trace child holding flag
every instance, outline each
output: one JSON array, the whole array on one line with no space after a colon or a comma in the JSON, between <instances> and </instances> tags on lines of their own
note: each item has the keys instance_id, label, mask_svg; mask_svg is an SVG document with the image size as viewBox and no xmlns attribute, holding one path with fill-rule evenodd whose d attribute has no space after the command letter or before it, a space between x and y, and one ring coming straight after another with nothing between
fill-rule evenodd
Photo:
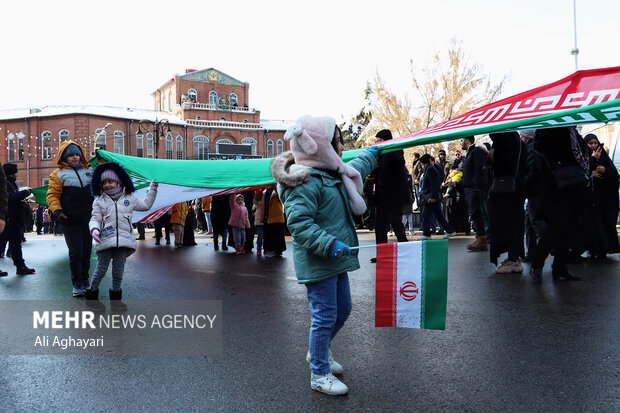
<instances>
[{"instance_id":1,"label":"child holding flag","mask_svg":"<svg viewBox=\"0 0 620 413\"><path fill-rule=\"evenodd\" d=\"M128 174L118 163L108 162L97 166L92 176L91 187L93 195L99 197L93 202L92 213L89 225L92 236L96 244L95 249L98 256L97 264L90 287L86 292L87 304L96 310L102 311L106 308L98 299L98 287L108 268L109 264L113 259L112 270L113 284L109 291L112 309L123 311L127 309L126 305L122 302L122 295L121 284L126 258L134 252L137 246L131 222L133 210L146 211L151 208L156 198L158 184L152 181L143 201L139 199L133 194L135 188Z\"/></svg>"},{"instance_id":2,"label":"child holding flag","mask_svg":"<svg viewBox=\"0 0 620 413\"><path fill-rule=\"evenodd\" d=\"M285 152L274 159L271 170L284 206L288 227L293 238L294 262L298 282L305 285L312 315L307 359L310 363L312 389L331 395L341 395L347 393L348 387L332 374L341 374L344 368L331 357L330 344L350 314L352 305L347 272L360 268L356 251L351 251L349 247L359 245L352 214L362 214L367 208L361 196L363 179L377 166L378 149L374 148L362 152L346 166L341 159L343 145L341 132L332 118L303 116L286 132L285 139L291 141L291 152Z\"/></svg>"}]
</instances>

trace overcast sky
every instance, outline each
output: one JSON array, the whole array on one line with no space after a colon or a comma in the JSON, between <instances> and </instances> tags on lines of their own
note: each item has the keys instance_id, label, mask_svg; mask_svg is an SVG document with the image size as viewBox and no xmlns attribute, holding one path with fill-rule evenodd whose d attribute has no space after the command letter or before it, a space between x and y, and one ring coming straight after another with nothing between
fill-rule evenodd
<instances>
[{"instance_id":1,"label":"overcast sky","mask_svg":"<svg viewBox=\"0 0 620 413\"><path fill-rule=\"evenodd\" d=\"M460 40L471 60L480 63L497 79L506 74L510 75L505 97L561 78L574 72L572 0L484 0L395 1L391 0L235 1L116 1L34 1L3 1L0 7L1 80L0 109L49 105L104 105L146 108L153 108L151 93L176 73L212 67L250 84L250 106L262 110L262 118L293 120L304 114L332 116L339 120L348 119L362 108L364 87L378 69L392 91L412 96L409 59L422 68L434 50L445 51L452 37ZM580 70L620 65L620 0L577 0L577 28Z\"/></svg>"}]
</instances>

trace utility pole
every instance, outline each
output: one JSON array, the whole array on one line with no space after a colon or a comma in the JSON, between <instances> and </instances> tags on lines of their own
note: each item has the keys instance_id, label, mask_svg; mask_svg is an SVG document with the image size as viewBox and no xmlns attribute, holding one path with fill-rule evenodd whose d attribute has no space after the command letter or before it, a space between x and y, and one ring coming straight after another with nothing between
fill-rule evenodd
<instances>
[{"instance_id":1,"label":"utility pole","mask_svg":"<svg viewBox=\"0 0 620 413\"><path fill-rule=\"evenodd\" d=\"M576 0L572 0L573 18L573 25L574 43L574 47L571 51L571 54L575 56L575 71L578 71L578 58L579 50L577 46L577 35L576 14Z\"/></svg>"}]
</instances>

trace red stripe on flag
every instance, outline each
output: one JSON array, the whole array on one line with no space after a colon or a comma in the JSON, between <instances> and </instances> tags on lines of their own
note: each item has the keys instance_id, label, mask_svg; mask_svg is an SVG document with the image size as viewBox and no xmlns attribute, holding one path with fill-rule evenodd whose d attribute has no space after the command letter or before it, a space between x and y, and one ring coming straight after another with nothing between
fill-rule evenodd
<instances>
[{"instance_id":1,"label":"red stripe on flag","mask_svg":"<svg viewBox=\"0 0 620 413\"><path fill-rule=\"evenodd\" d=\"M375 324L376 327L392 327L396 326L396 291L397 289L395 285L397 281L397 243L377 244L376 279L376 291Z\"/></svg>"}]
</instances>

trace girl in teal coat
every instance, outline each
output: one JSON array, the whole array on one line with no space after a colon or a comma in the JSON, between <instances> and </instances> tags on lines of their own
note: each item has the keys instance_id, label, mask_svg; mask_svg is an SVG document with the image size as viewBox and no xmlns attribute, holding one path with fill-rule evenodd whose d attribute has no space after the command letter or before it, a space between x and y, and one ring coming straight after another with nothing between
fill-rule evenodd
<instances>
[{"instance_id":1,"label":"girl in teal coat","mask_svg":"<svg viewBox=\"0 0 620 413\"><path fill-rule=\"evenodd\" d=\"M310 363L311 372L311 388L332 395L346 394L348 387L334 376L343 372L343 367L332 358L329 348L331 341L348 318L352 306L347 272L360 268L356 250L352 252L349 247L358 245L352 214L362 214L366 207L361 196L363 179L376 167L376 161L379 151L374 147L362 152L346 166L342 161L342 134L332 118L303 116L286 132L285 139L291 141L291 152L286 152L274 159L272 166L272 175L276 181L293 241L295 271L299 282L306 286L312 318L307 359Z\"/></svg>"}]
</instances>

